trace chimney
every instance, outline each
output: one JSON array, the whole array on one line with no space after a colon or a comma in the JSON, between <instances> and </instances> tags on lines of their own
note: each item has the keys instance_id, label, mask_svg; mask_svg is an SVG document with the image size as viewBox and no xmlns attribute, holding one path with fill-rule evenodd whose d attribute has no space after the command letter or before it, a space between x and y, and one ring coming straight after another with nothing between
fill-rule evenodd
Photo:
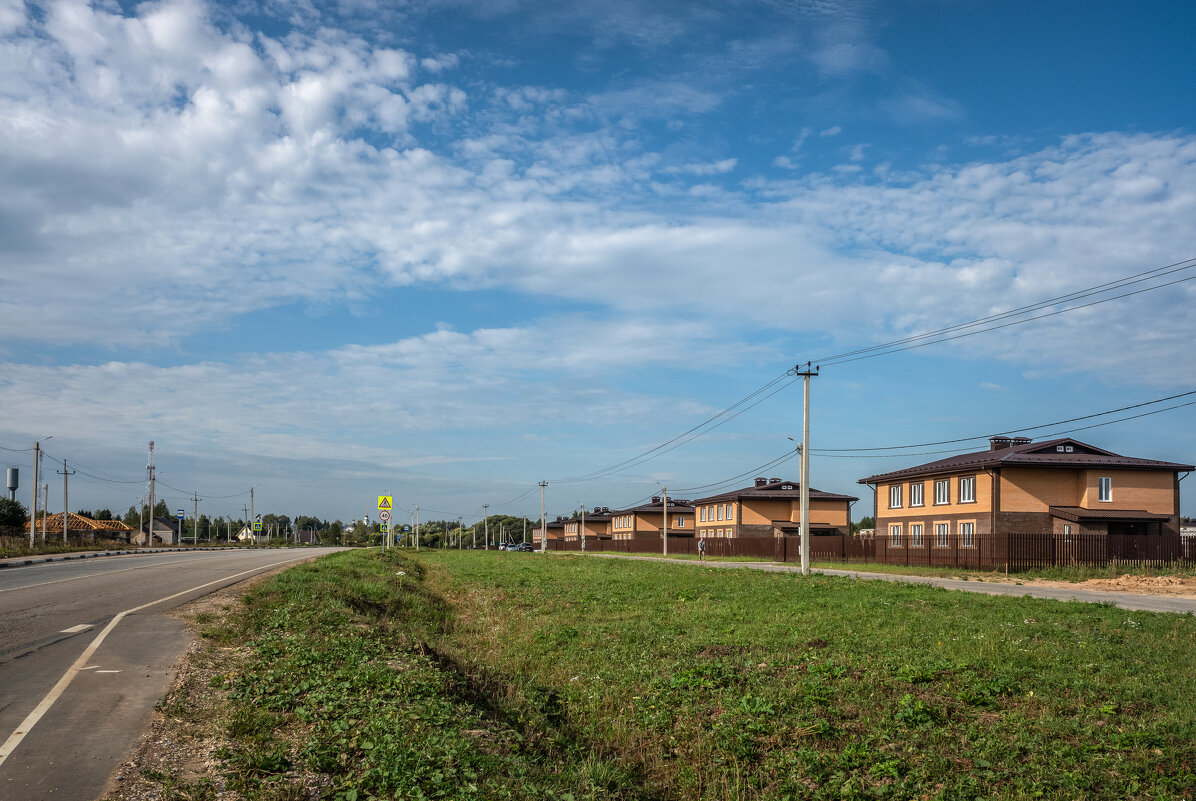
<instances>
[{"instance_id":1,"label":"chimney","mask_svg":"<svg viewBox=\"0 0 1196 801\"><path fill-rule=\"evenodd\" d=\"M990 451L996 451L1011 447L1014 441L1009 437L1005 436L994 436L990 438Z\"/></svg>"},{"instance_id":2,"label":"chimney","mask_svg":"<svg viewBox=\"0 0 1196 801\"><path fill-rule=\"evenodd\" d=\"M661 503L661 496L652 496L651 501L652 503L656 504Z\"/></svg>"},{"instance_id":3,"label":"chimney","mask_svg":"<svg viewBox=\"0 0 1196 801\"><path fill-rule=\"evenodd\" d=\"M1032 442L1032 438L1021 436L1023 437L1016 437L1012 438L1012 444L1016 446L1028 444Z\"/></svg>"},{"instance_id":4,"label":"chimney","mask_svg":"<svg viewBox=\"0 0 1196 801\"><path fill-rule=\"evenodd\" d=\"M754 481L754 487L761 487L765 486L768 482L767 478L761 477L757 477Z\"/></svg>"},{"instance_id":5,"label":"chimney","mask_svg":"<svg viewBox=\"0 0 1196 801\"><path fill-rule=\"evenodd\" d=\"M777 477L773 477L768 480L770 484L773 483L777 483L781 482L782 479Z\"/></svg>"}]
</instances>

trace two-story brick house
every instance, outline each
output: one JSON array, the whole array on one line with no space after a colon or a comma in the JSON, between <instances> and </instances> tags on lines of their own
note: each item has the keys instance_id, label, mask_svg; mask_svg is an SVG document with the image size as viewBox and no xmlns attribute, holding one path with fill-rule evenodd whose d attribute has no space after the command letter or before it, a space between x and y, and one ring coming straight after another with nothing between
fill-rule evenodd
<instances>
[{"instance_id":1,"label":"two-story brick house","mask_svg":"<svg viewBox=\"0 0 1196 801\"><path fill-rule=\"evenodd\" d=\"M696 525L699 535L708 538L729 538L796 534L801 521L800 486L797 482L776 478L756 478L752 486L693 500L697 515ZM827 534L850 534L850 507L859 498L809 488L811 536Z\"/></svg>"},{"instance_id":2,"label":"two-story brick house","mask_svg":"<svg viewBox=\"0 0 1196 801\"><path fill-rule=\"evenodd\" d=\"M878 560L935 563L937 553L973 551L968 563L991 567L1012 559L1011 549L1043 554L1042 545L1050 545L1053 560L1066 562L1082 536L1143 535L1152 558L1175 558L1179 548L1179 474L1193 470L1194 466L1119 455L1067 437L1036 443L1025 437L992 437L989 450L963 454L858 480L874 487ZM1098 554L1084 559L1100 561Z\"/></svg>"},{"instance_id":3,"label":"two-story brick house","mask_svg":"<svg viewBox=\"0 0 1196 801\"><path fill-rule=\"evenodd\" d=\"M620 540L633 539L636 535L651 534L660 535L663 527L664 515L664 504L661 496L653 496L650 502L633 508L618 510L607 510L611 517L610 530L612 539ZM668 531L670 536L694 536L694 506L688 501L668 498Z\"/></svg>"}]
</instances>

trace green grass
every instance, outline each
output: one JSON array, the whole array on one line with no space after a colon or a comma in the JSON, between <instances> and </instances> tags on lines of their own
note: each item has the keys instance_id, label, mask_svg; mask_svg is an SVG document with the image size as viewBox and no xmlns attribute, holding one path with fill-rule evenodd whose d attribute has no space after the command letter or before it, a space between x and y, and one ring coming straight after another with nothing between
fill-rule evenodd
<instances>
[{"instance_id":1,"label":"green grass","mask_svg":"<svg viewBox=\"0 0 1196 801\"><path fill-rule=\"evenodd\" d=\"M394 550L336 554L282 574L250 595L244 609L207 633L250 648L250 662L228 681L226 769L232 786L250 799L279 797L316 775L331 798L813 799L914 798L1056 798L1123 799L1192 798L1196 791L1196 619L1076 603L974 595L918 586L673 565L650 560Z\"/></svg>"}]
</instances>

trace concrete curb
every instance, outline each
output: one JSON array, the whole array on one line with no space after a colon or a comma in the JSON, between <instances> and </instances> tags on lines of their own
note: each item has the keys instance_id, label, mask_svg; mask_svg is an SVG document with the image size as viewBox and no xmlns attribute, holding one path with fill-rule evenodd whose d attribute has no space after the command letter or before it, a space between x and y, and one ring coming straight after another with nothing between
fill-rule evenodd
<instances>
[{"instance_id":1,"label":"concrete curb","mask_svg":"<svg viewBox=\"0 0 1196 801\"><path fill-rule=\"evenodd\" d=\"M110 551L84 552L51 555L43 557L31 557L0 560L0 569L19 567L54 562L113 556L178 552L202 552L232 550L256 550L256 548L235 547L213 547L209 548L162 548Z\"/></svg>"}]
</instances>

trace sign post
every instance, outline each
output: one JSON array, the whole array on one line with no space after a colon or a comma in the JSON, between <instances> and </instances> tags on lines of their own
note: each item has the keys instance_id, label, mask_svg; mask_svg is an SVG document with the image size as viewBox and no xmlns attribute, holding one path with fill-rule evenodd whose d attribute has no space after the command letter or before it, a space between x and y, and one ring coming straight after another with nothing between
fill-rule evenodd
<instances>
[{"instance_id":1,"label":"sign post","mask_svg":"<svg viewBox=\"0 0 1196 801\"><path fill-rule=\"evenodd\" d=\"M182 543L182 539L183 525L185 517L185 513L184 509L180 508L176 510L178 523L177 542L176 544L181 545Z\"/></svg>"},{"instance_id":2,"label":"sign post","mask_svg":"<svg viewBox=\"0 0 1196 801\"><path fill-rule=\"evenodd\" d=\"M383 535L383 542L384 548L389 547L389 535L390 527L389 522L393 505L393 497L389 495L378 496L377 507Z\"/></svg>"}]
</instances>

